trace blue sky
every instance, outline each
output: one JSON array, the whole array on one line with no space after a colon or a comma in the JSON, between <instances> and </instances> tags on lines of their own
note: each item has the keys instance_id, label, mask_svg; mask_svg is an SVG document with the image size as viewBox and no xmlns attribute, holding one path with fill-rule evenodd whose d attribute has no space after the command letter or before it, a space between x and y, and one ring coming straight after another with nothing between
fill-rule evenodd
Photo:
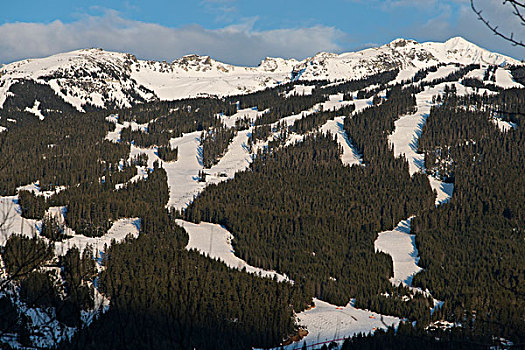
<instances>
[{"instance_id":1,"label":"blue sky","mask_svg":"<svg viewBox=\"0 0 525 350\"><path fill-rule=\"evenodd\" d=\"M108 0L104 1L50 0L45 1L21 0L4 3L0 15L0 62L5 63L29 57L38 57L85 47L101 47L107 50L130 52L141 58L169 61L189 53L206 54L227 63L255 65L267 55L301 59L321 51L341 52L385 44L398 37L410 38L419 41L443 41L454 36L461 36L483 47L521 59L525 57L524 49L514 47L492 35L474 16L468 0L328 0L321 1L295 0L212 0L178 1L157 0L141 1ZM501 4L501 0L475 0L489 14L492 21L525 38L525 30Z\"/></svg>"}]
</instances>

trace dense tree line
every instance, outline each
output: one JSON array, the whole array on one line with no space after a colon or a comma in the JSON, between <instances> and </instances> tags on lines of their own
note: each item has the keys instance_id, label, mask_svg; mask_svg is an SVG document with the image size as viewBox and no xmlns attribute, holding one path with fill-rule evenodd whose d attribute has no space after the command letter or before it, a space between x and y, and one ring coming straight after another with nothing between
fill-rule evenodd
<instances>
[{"instance_id":1,"label":"dense tree line","mask_svg":"<svg viewBox=\"0 0 525 350\"><path fill-rule=\"evenodd\" d=\"M201 134L202 160L205 168L210 168L214 165L217 164L220 159L226 152L229 145L236 134L236 129L224 127L220 126L212 129Z\"/></svg>"},{"instance_id":2,"label":"dense tree line","mask_svg":"<svg viewBox=\"0 0 525 350\"><path fill-rule=\"evenodd\" d=\"M62 205L67 206L66 222L68 227L72 228L77 233L92 237L104 235L111 226L113 221L123 217L140 217L154 225L167 229L169 222L165 208L169 198L167 180L165 170L155 164L153 171L149 171L147 179L128 183L121 189L117 190L110 183L85 183L67 189L51 197L48 201L51 206Z\"/></svg>"},{"instance_id":3,"label":"dense tree line","mask_svg":"<svg viewBox=\"0 0 525 350\"><path fill-rule=\"evenodd\" d=\"M229 349L242 349L274 346L296 331L292 311L304 308L310 301L299 289L290 284L248 274L244 271L232 270L222 263L184 249L187 239L184 230L177 225L171 234L158 232L142 235L136 240L113 245L104 256L105 269L100 278L101 291L111 299L111 309L91 326L72 339L64 348L89 349L113 349L117 348L140 349L148 348L163 349L186 349L190 348L211 349L222 347Z\"/></svg>"},{"instance_id":4,"label":"dense tree line","mask_svg":"<svg viewBox=\"0 0 525 350\"><path fill-rule=\"evenodd\" d=\"M294 146L282 148L271 148L258 154L248 170L237 174L233 180L208 187L185 211L186 218L193 221L208 221L223 224L233 233L235 251L250 264L285 273L310 294L344 306L351 297L357 297L357 305L389 313L419 315L428 313L428 301L417 299L412 303L402 302L401 296L411 293L402 288L396 292L388 280L392 273L392 262L388 255L374 252L373 243L380 231L392 228L398 221L433 205L434 197L425 176L410 177L405 164L404 172L394 168L362 167L344 167L339 159L341 150L331 136L312 135ZM378 291L386 291L400 298L387 298L379 295Z\"/></svg>"},{"instance_id":5,"label":"dense tree line","mask_svg":"<svg viewBox=\"0 0 525 350\"><path fill-rule=\"evenodd\" d=\"M157 147L157 153L159 158L166 162L170 162L175 161L178 159L178 148L179 147L173 148L169 145L167 146L161 146Z\"/></svg>"},{"instance_id":6,"label":"dense tree line","mask_svg":"<svg viewBox=\"0 0 525 350\"><path fill-rule=\"evenodd\" d=\"M522 127L506 132L499 131L488 119L492 116L487 112L468 111L464 102L474 103L487 97L472 97L459 98L451 94L440 107L433 109L422 134L420 148L428 158L427 165L431 168L437 164L448 162L454 178L454 195L449 203L414 219L413 226L421 259L419 264L425 269L414 278L415 285L430 289L435 297L446 302L438 315L453 322L459 322L478 335L494 334L523 344L525 324L523 317L525 310L525 179L523 175L525 163L525 131ZM492 110L504 109L523 125L523 108L525 97L524 90L511 90L491 98Z\"/></svg>"},{"instance_id":7,"label":"dense tree line","mask_svg":"<svg viewBox=\"0 0 525 350\"><path fill-rule=\"evenodd\" d=\"M392 167L395 163L401 172L403 169L403 161L394 158L392 149L387 140L387 136L393 132L395 126L394 123L401 115L414 112L416 107L416 101L412 90L398 87L394 87L387 92L387 98L385 102L373 107L369 107L355 114L350 118L345 118L344 124L344 128L347 134L352 140L354 145L365 161L379 167Z\"/></svg>"},{"instance_id":8,"label":"dense tree line","mask_svg":"<svg viewBox=\"0 0 525 350\"><path fill-rule=\"evenodd\" d=\"M355 104L351 104L341 108L337 110L321 111L310 114L296 120L292 126L291 125L290 131L299 134L304 134L317 128L323 125L329 120L334 118L338 116L348 116L352 114L355 110Z\"/></svg>"},{"instance_id":9,"label":"dense tree line","mask_svg":"<svg viewBox=\"0 0 525 350\"><path fill-rule=\"evenodd\" d=\"M116 169L120 160L128 158L129 146L113 143L104 139L106 133L112 129L113 125L105 121L105 113L94 112L87 114L59 114L50 116L43 122L35 118L21 124L10 127L8 132L0 133L0 166L2 170L0 174L0 195L15 195L17 187L38 181L43 190L51 190L60 185L71 186L84 182L97 182L112 169L112 164Z\"/></svg>"},{"instance_id":10,"label":"dense tree line","mask_svg":"<svg viewBox=\"0 0 525 350\"><path fill-rule=\"evenodd\" d=\"M342 83L336 84L330 84L330 86L325 86L320 89L326 94L331 95L339 93L346 93L350 91L357 91L362 90L368 87L375 85L381 86L383 90L387 84L396 78L399 73L399 69L394 69L379 73L360 79L346 81Z\"/></svg>"}]
</instances>

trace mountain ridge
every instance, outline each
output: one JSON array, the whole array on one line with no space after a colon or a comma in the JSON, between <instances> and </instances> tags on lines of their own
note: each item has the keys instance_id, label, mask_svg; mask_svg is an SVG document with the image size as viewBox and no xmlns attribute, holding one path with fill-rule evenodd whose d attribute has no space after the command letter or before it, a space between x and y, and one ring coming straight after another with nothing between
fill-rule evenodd
<instances>
[{"instance_id":1,"label":"mountain ridge","mask_svg":"<svg viewBox=\"0 0 525 350\"><path fill-rule=\"evenodd\" d=\"M82 49L36 59L28 59L4 65L0 69L0 109L11 94L10 87L25 80L47 85L60 97L79 111L90 105L98 108L129 107L135 104L155 100L172 100L191 97L208 96L223 96L249 93L290 81L333 80L348 80L361 78L395 68L412 71L443 63L495 65L517 65L522 63L513 58L486 50L460 37L454 37L442 43L436 42L419 43L411 39L398 38L387 44L354 52L334 53L322 52L302 60L267 57L256 67L238 66L218 61L209 56L187 55L170 62L162 61L139 60L132 54L107 51L100 49Z\"/></svg>"}]
</instances>

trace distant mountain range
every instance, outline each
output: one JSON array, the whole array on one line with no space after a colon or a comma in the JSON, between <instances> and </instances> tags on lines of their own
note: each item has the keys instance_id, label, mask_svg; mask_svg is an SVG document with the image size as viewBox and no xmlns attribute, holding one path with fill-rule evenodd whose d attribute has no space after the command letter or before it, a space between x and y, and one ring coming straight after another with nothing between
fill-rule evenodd
<instances>
[{"instance_id":1,"label":"distant mountain range","mask_svg":"<svg viewBox=\"0 0 525 350\"><path fill-rule=\"evenodd\" d=\"M0 70L0 109L13 93L13 87L26 81L47 85L62 99L80 111L84 111L85 107L128 107L135 104L155 100L171 100L190 97L207 96L221 96L248 93L294 80L341 80L357 79L395 68L401 69L400 76L408 78L419 69L442 63L497 65L513 65L522 64L518 60L480 48L460 37L455 37L443 43L433 42L419 43L412 40L398 39L380 47L339 54L321 53L301 61L293 59L266 58L256 67L242 67L219 62L208 56L188 55L169 63L153 61L139 60L131 54L110 52L99 49L83 49L39 59L29 59L4 65Z\"/></svg>"}]
</instances>

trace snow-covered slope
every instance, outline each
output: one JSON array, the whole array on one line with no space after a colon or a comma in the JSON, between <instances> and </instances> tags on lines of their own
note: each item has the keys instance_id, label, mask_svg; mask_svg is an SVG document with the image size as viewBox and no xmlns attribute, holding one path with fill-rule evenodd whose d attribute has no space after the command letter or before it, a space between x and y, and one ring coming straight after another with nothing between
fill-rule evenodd
<instances>
[{"instance_id":1,"label":"snow-covered slope","mask_svg":"<svg viewBox=\"0 0 525 350\"><path fill-rule=\"evenodd\" d=\"M335 79L356 79L394 68L414 72L418 69L442 63L455 63L468 64L473 63L502 65L509 64L521 64L516 60L481 48L461 38L453 38L443 43L418 43L412 40L398 39L380 47L340 54L320 53L301 62L293 59L267 58L256 67L235 66L219 62L207 56L189 55L169 63L139 60L131 54L104 51L100 49L83 49L39 59L32 59L11 63L0 68L0 109L9 95L11 86L23 80L30 80L50 86L58 96L81 111L88 105L100 107L126 107L134 104L157 99L168 100L190 97L212 95L222 96L252 92L292 80Z\"/></svg>"}]
</instances>

